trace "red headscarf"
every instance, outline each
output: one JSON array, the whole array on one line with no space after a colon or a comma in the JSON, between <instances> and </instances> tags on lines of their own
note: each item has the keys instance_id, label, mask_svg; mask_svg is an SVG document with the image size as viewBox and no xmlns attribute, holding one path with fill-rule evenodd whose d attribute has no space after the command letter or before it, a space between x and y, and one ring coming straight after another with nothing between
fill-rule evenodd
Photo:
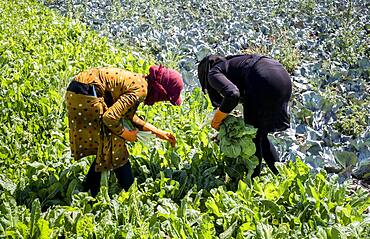
<instances>
[{"instance_id":1,"label":"red headscarf","mask_svg":"<svg viewBox=\"0 0 370 239\"><path fill-rule=\"evenodd\" d=\"M148 105L152 105L156 102L161 101L170 101L174 105L181 105L182 102L181 97L181 92L183 88L183 81L181 76L179 72L175 70L166 68L161 65L159 66L151 66L149 70L149 75L147 76L148 84L148 92L144 103Z\"/></svg>"}]
</instances>

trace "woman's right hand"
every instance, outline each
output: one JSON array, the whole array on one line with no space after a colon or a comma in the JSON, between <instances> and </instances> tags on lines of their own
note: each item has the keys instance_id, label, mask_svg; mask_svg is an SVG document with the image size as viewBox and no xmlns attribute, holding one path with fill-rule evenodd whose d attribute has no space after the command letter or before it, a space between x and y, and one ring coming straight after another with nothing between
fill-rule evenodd
<instances>
[{"instance_id":1,"label":"woman's right hand","mask_svg":"<svg viewBox=\"0 0 370 239\"><path fill-rule=\"evenodd\" d=\"M165 140L166 140L171 143L171 146L174 147L176 146L176 140L175 136L171 133L167 132L157 128L149 123L146 122L143 127L143 130L146 131L150 131L155 134L158 138Z\"/></svg>"},{"instance_id":2,"label":"woman's right hand","mask_svg":"<svg viewBox=\"0 0 370 239\"><path fill-rule=\"evenodd\" d=\"M138 131L137 129L133 130L131 130L125 129L123 133L122 132L122 136L126 141L133 142L137 141L137 135Z\"/></svg>"},{"instance_id":3,"label":"woman's right hand","mask_svg":"<svg viewBox=\"0 0 370 239\"><path fill-rule=\"evenodd\" d=\"M157 129L159 130L156 133L156 135L160 138L164 140L166 140L170 143L172 147L175 147L176 145L176 138L172 133Z\"/></svg>"}]
</instances>

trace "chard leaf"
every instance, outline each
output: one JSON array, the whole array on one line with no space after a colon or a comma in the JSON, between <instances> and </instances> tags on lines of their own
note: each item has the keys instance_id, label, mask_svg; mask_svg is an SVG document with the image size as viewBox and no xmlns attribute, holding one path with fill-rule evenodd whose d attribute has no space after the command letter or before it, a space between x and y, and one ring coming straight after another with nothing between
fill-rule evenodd
<instances>
[{"instance_id":1,"label":"chard leaf","mask_svg":"<svg viewBox=\"0 0 370 239\"><path fill-rule=\"evenodd\" d=\"M236 229L238 224L238 220L236 220L227 230L220 234L220 239L224 239L231 238L233 234Z\"/></svg>"},{"instance_id":2,"label":"chard leaf","mask_svg":"<svg viewBox=\"0 0 370 239\"><path fill-rule=\"evenodd\" d=\"M11 193L9 194L14 194L15 191L17 187L16 184L15 184L9 179L4 175L0 174L0 187L1 187L9 192Z\"/></svg>"}]
</instances>

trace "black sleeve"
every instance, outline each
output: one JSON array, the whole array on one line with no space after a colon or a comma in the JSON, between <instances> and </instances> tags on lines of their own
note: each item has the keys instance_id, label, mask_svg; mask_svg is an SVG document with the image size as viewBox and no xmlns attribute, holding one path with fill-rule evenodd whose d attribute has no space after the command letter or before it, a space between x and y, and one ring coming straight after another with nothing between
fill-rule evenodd
<instances>
[{"instance_id":1,"label":"black sleeve","mask_svg":"<svg viewBox=\"0 0 370 239\"><path fill-rule=\"evenodd\" d=\"M219 106L220 111L224 112L225 113L230 113L237 105L239 101L240 95L239 89L227 78L223 72L227 71L226 70L225 63L223 62L218 64L211 68L211 69L208 76L210 86L223 96L223 98L220 108Z\"/></svg>"},{"instance_id":2,"label":"black sleeve","mask_svg":"<svg viewBox=\"0 0 370 239\"><path fill-rule=\"evenodd\" d=\"M215 89L209 86L207 88L207 93L211 101L213 107L215 108L219 108L221 105L223 98Z\"/></svg>"}]
</instances>

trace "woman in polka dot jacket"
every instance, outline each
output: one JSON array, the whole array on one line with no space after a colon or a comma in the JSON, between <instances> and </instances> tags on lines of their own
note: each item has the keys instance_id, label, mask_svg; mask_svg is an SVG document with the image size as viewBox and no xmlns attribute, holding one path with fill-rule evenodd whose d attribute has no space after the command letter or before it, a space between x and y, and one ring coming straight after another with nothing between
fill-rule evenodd
<instances>
[{"instance_id":1,"label":"woman in polka dot jacket","mask_svg":"<svg viewBox=\"0 0 370 239\"><path fill-rule=\"evenodd\" d=\"M65 98L68 112L71 150L73 156L76 160L91 155L97 155L90 168L84 183L85 190L91 190L93 197L99 192L101 172L105 170L113 170L121 186L127 191L134 181L129 160L129 153L125 145L126 141L134 142L137 138L137 130L128 130L123 125L121 119L129 119L139 130L150 131L158 137L169 142L175 147L176 139L172 134L159 129L139 118L135 113L140 103L151 105L159 101L169 101L174 105L181 105L181 92L183 88L183 82L181 76L177 71L160 66L151 66L148 75L138 74L117 68L95 68L82 72L75 76L68 86Z\"/></svg>"}]
</instances>

